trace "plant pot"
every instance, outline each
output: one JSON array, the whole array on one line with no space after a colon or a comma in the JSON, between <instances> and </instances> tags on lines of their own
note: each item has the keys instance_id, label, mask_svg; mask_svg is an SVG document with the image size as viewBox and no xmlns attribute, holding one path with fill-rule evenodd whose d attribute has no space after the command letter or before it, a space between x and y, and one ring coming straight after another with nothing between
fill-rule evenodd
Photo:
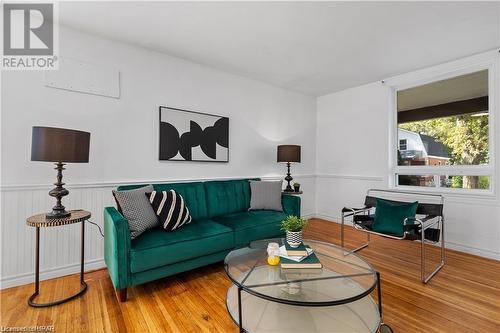
<instances>
[{"instance_id":1,"label":"plant pot","mask_svg":"<svg viewBox=\"0 0 500 333\"><path fill-rule=\"evenodd\" d=\"M300 185L294 185L293 187L295 192L300 192Z\"/></svg>"},{"instance_id":2,"label":"plant pot","mask_svg":"<svg viewBox=\"0 0 500 333\"><path fill-rule=\"evenodd\" d=\"M299 246L302 242L302 230L300 231L295 232L293 231L286 231L286 240L289 245L293 248L295 248Z\"/></svg>"}]
</instances>

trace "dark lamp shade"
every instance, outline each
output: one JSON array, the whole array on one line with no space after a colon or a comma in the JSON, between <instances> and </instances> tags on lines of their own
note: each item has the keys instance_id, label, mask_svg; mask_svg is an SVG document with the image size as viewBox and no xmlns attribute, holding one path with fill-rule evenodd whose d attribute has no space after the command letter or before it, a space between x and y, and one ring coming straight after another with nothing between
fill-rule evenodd
<instances>
[{"instance_id":1,"label":"dark lamp shade","mask_svg":"<svg viewBox=\"0 0 500 333\"><path fill-rule=\"evenodd\" d=\"M301 146L297 145L279 145L277 148L277 162L300 162L301 160Z\"/></svg>"},{"instance_id":2,"label":"dark lamp shade","mask_svg":"<svg viewBox=\"0 0 500 333\"><path fill-rule=\"evenodd\" d=\"M33 126L32 131L31 161L61 162L74 163L88 163L89 157L90 133L82 131L67 129L48 127L43 127Z\"/></svg>"}]
</instances>

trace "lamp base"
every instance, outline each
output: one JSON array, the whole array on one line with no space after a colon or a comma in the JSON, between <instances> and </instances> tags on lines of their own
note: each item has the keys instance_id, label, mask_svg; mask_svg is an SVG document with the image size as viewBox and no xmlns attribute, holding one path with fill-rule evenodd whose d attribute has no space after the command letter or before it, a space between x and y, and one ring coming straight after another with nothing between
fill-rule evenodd
<instances>
[{"instance_id":1,"label":"lamp base","mask_svg":"<svg viewBox=\"0 0 500 333\"><path fill-rule=\"evenodd\" d=\"M57 211L53 210L52 212L46 213L46 218L49 219L58 219L70 217L71 213L66 211L66 210L61 211Z\"/></svg>"},{"instance_id":2,"label":"lamp base","mask_svg":"<svg viewBox=\"0 0 500 333\"><path fill-rule=\"evenodd\" d=\"M57 183L53 184L57 186L49 192L49 195L56 198L56 205L52 208L52 212L47 213L46 216L47 219L57 219L69 217L72 213L67 212L61 202L63 197L69 194L69 191L62 186L66 184L62 182L62 172L65 168L64 167L65 163L59 162L55 163L57 172Z\"/></svg>"},{"instance_id":3,"label":"lamp base","mask_svg":"<svg viewBox=\"0 0 500 333\"><path fill-rule=\"evenodd\" d=\"M287 185L284 191L287 192L294 192L293 188L291 187L290 183L293 179L290 172L290 162L287 162L287 173L285 179L286 182L287 180Z\"/></svg>"}]
</instances>

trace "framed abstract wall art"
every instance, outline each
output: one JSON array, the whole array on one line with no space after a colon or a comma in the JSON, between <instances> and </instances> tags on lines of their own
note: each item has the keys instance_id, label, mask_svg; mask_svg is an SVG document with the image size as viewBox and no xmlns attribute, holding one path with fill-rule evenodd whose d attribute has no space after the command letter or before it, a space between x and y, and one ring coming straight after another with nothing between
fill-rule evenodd
<instances>
[{"instance_id":1,"label":"framed abstract wall art","mask_svg":"<svg viewBox=\"0 0 500 333\"><path fill-rule=\"evenodd\" d=\"M159 160L178 161L223 162L229 162L229 118L221 116L179 109L169 107L159 106Z\"/></svg>"}]
</instances>

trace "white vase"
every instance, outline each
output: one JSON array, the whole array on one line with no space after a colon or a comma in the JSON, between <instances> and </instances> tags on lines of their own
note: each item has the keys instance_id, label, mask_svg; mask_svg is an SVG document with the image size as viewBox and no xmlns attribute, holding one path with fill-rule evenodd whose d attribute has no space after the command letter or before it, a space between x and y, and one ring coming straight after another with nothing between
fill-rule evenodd
<instances>
[{"instance_id":1,"label":"white vase","mask_svg":"<svg viewBox=\"0 0 500 333\"><path fill-rule=\"evenodd\" d=\"M293 231L286 231L286 240L289 245L293 248L295 248L299 246L302 242L302 230L300 231L295 232Z\"/></svg>"}]
</instances>

